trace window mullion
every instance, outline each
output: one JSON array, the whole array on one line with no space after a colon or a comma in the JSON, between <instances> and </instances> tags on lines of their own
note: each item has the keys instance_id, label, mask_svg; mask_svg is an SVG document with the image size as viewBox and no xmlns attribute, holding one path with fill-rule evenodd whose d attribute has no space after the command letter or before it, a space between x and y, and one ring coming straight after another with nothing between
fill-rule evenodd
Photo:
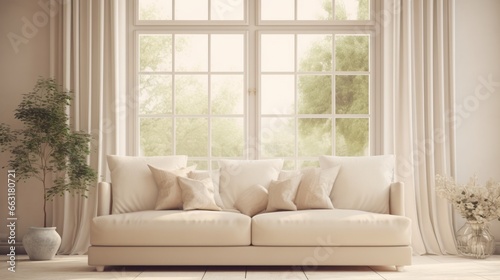
<instances>
[{"instance_id":1,"label":"window mullion","mask_svg":"<svg viewBox=\"0 0 500 280\"><path fill-rule=\"evenodd\" d=\"M172 54L171 52L172 58L171 56L172 64L172 118L172 144L171 142L173 154L176 155L176 146L177 148L176 141L177 143L176 126L177 121L176 118L176 110L175 112L176 106L176 76L177 72L175 71L176 67L175 51L176 47L176 39L177 35L176 34L172 34ZM175 1L171 1L173 2L173 10L175 7ZM174 15L176 13L173 13L173 17Z\"/></svg>"},{"instance_id":2,"label":"window mullion","mask_svg":"<svg viewBox=\"0 0 500 280\"><path fill-rule=\"evenodd\" d=\"M212 162L212 120L211 116L212 110L211 94L212 75L211 71L212 51L211 53L212 45L212 34L208 34L208 74L207 72L208 78L208 88L207 86L208 93L208 97L207 95L208 101L208 118L207 116L208 127L207 146L208 144L207 151L209 161L208 165L208 169L211 170ZM210 10L211 12L210 5L210 0L209 1L209 20L210 18Z\"/></svg>"}]
</instances>

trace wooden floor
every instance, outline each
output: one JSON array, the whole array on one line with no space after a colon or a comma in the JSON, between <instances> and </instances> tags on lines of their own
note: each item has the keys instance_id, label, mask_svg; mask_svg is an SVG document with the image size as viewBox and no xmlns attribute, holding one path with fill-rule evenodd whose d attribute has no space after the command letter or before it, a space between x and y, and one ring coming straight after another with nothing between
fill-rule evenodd
<instances>
[{"instance_id":1,"label":"wooden floor","mask_svg":"<svg viewBox=\"0 0 500 280\"><path fill-rule=\"evenodd\" d=\"M500 255L496 255L484 260L469 259L455 256L413 256L413 265L405 267L405 272L396 272L393 267L330 267L308 268L284 267L111 267L102 272L96 272L93 267L87 266L87 256L58 256L52 261L29 261L27 256L18 256L15 273L8 271L7 257L3 254L0 258L0 279L23 279L27 280L36 279L71 279L75 280L98 279L116 279L159 280L164 279L187 280L203 280L256 279L260 280L283 279L305 280L350 279L469 279L475 280L494 279L500 280Z\"/></svg>"}]
</instances>

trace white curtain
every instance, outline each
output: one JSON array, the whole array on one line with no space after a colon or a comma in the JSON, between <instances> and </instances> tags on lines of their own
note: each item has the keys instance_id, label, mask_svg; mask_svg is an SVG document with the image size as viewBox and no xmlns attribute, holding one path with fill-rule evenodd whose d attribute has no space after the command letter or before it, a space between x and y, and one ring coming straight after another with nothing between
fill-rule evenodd
<instances>
[{"instance_id":1,"label":"white curtain","mask_svg":"<svg viewBox=\"0 0 500 280\"><path fill-rule=\"evenodd\" d=\"M383 24L384 98L384 148L386 153L395 153L397 161L396 179L404 182L406 187L406 215L413 220L413 249L416 254L456 254L455 247L452 211L447 201L436 197L434 182L436 174L454 175L455 165L455 141L453 121L454 105L454 59L453 54L454 0L384 0L383 19L378 24Z\"/></svg>"},{"instance_id":2,"label":"white curtain","mask_svg":"<svg viewBox=\"0 0 500 280\"><path fill-rule=\"evenodd\" d=\"M125 114L126 104L123 100L125 88L125 28L126 1L120 0L51 0L51 23L50 27L51 45L51 75L66 89L71 90L74 94L69 113L72 129L89 132L93 137L89 162L91 166L98 174L98 180L108 180L107 166L103 165L106 154L124 154ZM91 186L88 199L68 194L53 203L52 222L63 238L59 254L85 254L89 245L90 220L96 215L96 194L94 186Z\"/></svg>"}]
</instances>

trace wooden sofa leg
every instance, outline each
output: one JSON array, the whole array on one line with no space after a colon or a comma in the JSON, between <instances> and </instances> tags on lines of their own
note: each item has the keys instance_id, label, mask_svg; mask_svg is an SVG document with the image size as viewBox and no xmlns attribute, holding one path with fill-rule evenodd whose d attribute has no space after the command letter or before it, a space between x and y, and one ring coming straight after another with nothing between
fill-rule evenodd
<instances>
[{"instance_id":1,"label":"wooden sofa leg","mask_svg":"<svg viewBox=\"0 0 500 280\"><path fill-rule=\"evenodd\" d=\"M101 272L103 272L105 268L105 266L96 266L96 271Z\"/></svg>"},{"instance_id":2,"label":"wooden sofa leg","mask_svg":"<svg viewBox=\"0 0 500 280\"><path fill-rule=\"evenodd\" d=\"M400 265L397 265L395 266L397 271L400 272L404 271L404 266Z\"/></svg>"}]
</instances>

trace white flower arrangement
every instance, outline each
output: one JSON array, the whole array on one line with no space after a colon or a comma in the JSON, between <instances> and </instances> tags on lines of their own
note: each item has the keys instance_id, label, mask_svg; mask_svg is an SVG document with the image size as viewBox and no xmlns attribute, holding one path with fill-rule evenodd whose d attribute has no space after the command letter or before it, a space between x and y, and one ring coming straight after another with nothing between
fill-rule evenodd
<instances>
[{"instance_id":1,"label":"white flower arrangement","mask_svg":"<svg viewBox=\"0 0 500 280\"><path fill-rule=\"evenodd\" d=\"M458 184L452 178L436 175L436 191L439 196L448 200L460 213L467 221L475 221L479 223L484 223L496 219L500 220L500 183L490 180L483 186L478 185L476 176L471 177L467 184Z\"/></svg>"}]
</instances>

